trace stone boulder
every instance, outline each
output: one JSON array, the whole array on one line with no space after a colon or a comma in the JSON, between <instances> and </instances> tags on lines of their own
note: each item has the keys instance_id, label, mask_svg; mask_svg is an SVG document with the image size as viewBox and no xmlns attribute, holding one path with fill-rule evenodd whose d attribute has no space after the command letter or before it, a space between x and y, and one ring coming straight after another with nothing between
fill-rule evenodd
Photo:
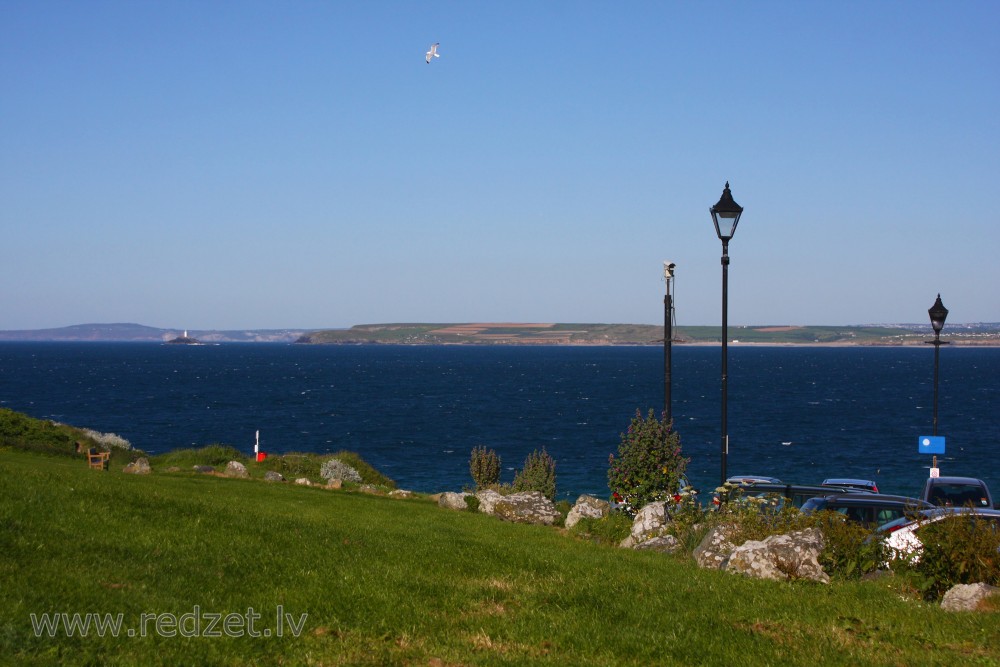
<instances>
[{"instance_id":1,"label":"stone boulder","mask_svg":"<svg viewBox=\"0 0 1000 667\"><path fill-rule=\"evenodd\" d=\"M243 463L236 461L229 461L227 464L223 474L228 477L243 478L249 478L250 476L246 467Z\"/></svg>"},{"instance_id":2,"label":"stone boulder","mask_svg":"<svg viewBox=\"0 0 1000 667\"><path fill-rule=\"evenodd\" d=\"M392 498L403 499L413 498L415 495L412 491L401 489L396 489L389 492L388 496Z\"/></svg>"},{"instance_id":3,"label":"stone boulder","mask_svg":"<svg viewBox=\"0 0 1000 667\"><path fill-rule=\"evenodd\" d=\"M692 553L693 558L700 567L708 569L723 569L727 563L734 546L729 539L730 527L723 525L712 527Z\"/></svg>"},{"instance_id":4,"label":"stone boulder","mask_svg":"<svg viewBox=\"0 0 1000 667\"><path fill-rule=\"evenodd\" d=\"M947 591L942 599L941 608L948 611L974 611L978 609L982 601L998 592L1000 588L983 583L958 584Z\"/></svg>"},{"instance_id":5,"label":"stone boulder","mask_svg":"<svg viewBox=\"0 0 1000 667\"><path fill-rule=\"evenodd\" d=\"M128 474L139 474L141 475L150 474L152 471L151 467L147 458L142 457L124 466L122 472Z\"/></svg>"},{"instance_id":6,"label":"stone boulder","mask_svg":"<svg viewBox=\"0 0 1000 667\"><path fill-rule=\"evenodd\" d=\"M271 470L266 472L265 473L263 479L269 482L285 482L285 477L276 471Z\"/></svg>"},{"instance_id":7,"label":"stone boulder","mask_svg":"<svg viewBox=\"0 0 1000 667\"><path fill-rule=\"evenodd\" d=\"M661 501L645 505L635 516L631 531L631 535L635 543L640 543L646 540L659 535L668 522L665 509L665 503Z\"/></svg>"},{"instance_id":8,"label":"stone boulder","mask_svg":"<svg viewBox=\"0 0 1000 667\"><path fill-rule=\"evenodd\" d=\"M666 553L672 553L678 550L681 546L679 541L674 535L663 535L650 538L635 544L631 548L638 550L649 550Z\"/></svg>"},{"instance_id":9,"label":"stone boulder","mask_svg":"<svg viewBox=\"0 0 1000 667\"><path fill-rule=\"evenodd\" d=\"M571 528L577 524L582 518L589 518L600 519L608 515L610 511L610 504L606 501L594 497L589 495L581 495L569 512L564 523L566 528Z\"/></svg>"},{"instance_id":10,"label":"stone boulder","mask_svg":"<svg viewBox=\"0 0 1000 667\"><path fill-rule=\"evenodd\" d=\"M298 485L309 486L313 486L313 483L308 478L302 477L304 478L297 478L294 483Z\"/></svg>"},{"instance_id":11,"label":"stone boulder","mask_svg":"<svg viewBox=\"0 0 1000 667\"><path fill-rule=\"evenodd\" d=\"M343 480L339 478L331 478L327 483L325 488L335 490L340 490L343 486Z\"/></svg>"},{"instance_id":12,"label":"stone boulder","mask_svg":"<svg viewBox=\"0 0 1000 667\"><path fill-rule=\"evenodd\" d=\"M214 466L204 465L196 465L192 467L194 471L201 474L212 474L216 472Z\"/></svg>"},{"instance_id":13,"label":"stone boulder","mask_svg":"<svg viewBox=\"0 0 1000 667\"><path fill-rule=\"evenodd\" d=\"M464 510L469 509L465 499L468 494L451 492L446 492L441 494L438 500L438 505L443 508L455 510Z\"/></svg>"},{"instance_id":14,"label":"stone boulder","mask_svg":"<svg viewBox=\"0 0 1000 667\"><path fill-rule=\"evenodd\" d=\"M521 492L502 497L495 505L493 514L504 520L513 522L549 525L553 525L560 516L553 502L538 491Z\"/></svg>"},{"instance_id":15,"label":"stone boulder","mask_svg":"<svg viewBox=\"0 0 1000 667\"><path fill-rule=\"evenodd\" d=\"M730 555L725 567L726 571L736 572L757 578L776 580L801 579L829 583L829 577L823 570L817 559L825 546L822 534L818 528L809 528L783 535L773 535L762 541L749 541L735 548Z\"/></svg>"},{"instance_id":16,"label":"stone boulder","mask_svg":"<svg viewBox=\"0 0 1000 667\"><path fill-rule=\"evenodd\" d=\"M484 514L493 515L495 512L496 503L504 498L498 491L491 489L486 489L475 493L476 497L479 501L479 512Z\"/></svg>"}]
</instances>

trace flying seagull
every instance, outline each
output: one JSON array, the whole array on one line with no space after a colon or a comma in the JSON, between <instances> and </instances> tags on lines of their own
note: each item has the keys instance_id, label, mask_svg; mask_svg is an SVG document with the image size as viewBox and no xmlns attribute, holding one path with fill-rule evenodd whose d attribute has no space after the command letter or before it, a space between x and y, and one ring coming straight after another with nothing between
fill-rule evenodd
<instances>
[{"instance_id":1,"label":"flying seagull","mask_svg":"<svg viewBox=\"0 0 1000 667\"><path fill-rule=\"evenodd\" d=\"M439 43L434 43L426 53L425 56L426 63L430 63L432 58L436 57L440 57L437 51Z\"/></svg>"}]
</instances>

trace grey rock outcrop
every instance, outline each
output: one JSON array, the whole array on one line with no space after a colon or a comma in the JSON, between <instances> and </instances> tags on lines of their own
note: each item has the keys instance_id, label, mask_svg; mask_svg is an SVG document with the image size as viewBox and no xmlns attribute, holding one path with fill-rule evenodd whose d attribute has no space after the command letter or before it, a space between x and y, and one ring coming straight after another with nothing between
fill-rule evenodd
<instances>
[{"instance_id":1,"label":"grey rock outcrop","mask_svg":"<svg viewBox=\"0 0 1000 667\"><path fill-rule=\"evenodd\" d=\"M974 611L978 609L982 601L991 596L997 594L1000 588L983 583L958 584L947 591L942 599L941 608L950 611Z\"/></svg>"},{"instance_id":2,"label":"grey rock outcrop","mask_svg":"<svg viewBox=\"0 0 1000 667\"><path fill-rule=\"evenodd\" d=\"M192 467L194 471L201 474L211 474L216 472L214 466L202 465L196 465Z\"/></svg>"},{"instance_id":3,"label":"grey rock outcrop","mask_svg":"<svg viewBox=\"0 0 1000 667\"><path fill-rule=\"evenodd\" d=\"M720 569L724 568L734 547L729 538L730 528L724 525L712 527L693 552L692 556L700 567L708 569Z\"/></svg>"},{"instance_id":4,"label":"grey rock outcrop","mask_svg":"<svg viewBox=\"0 0 1000 667\"><path fill-rule=\"evenodd\" d=\"M297 478L294 483L298 485L309 486L313 486L313 483L308 478L302 477L304 478Z\"/></svg>"},{"instance_id":5,"label":"grey rock outcrop","mask_svg":"<svg viewBox=\"0 0 1000 667\"><path fill-rule=\"evenodd\" d=\"M648 504L641 508L634 518L631 532L631 536L636 544L646 540L659 535L668 522L665 510L665 503L661 501Z\"/></svg>"},{"instance_id":6,"label":"grey rock outcrop","mask_svg":"<svg viewBox=\"0 0 1000 667\"><path fill-rule=\"evenodd\" d=\"M140 458L124 466L122 472L128 474L138 474L142 475L149 474L152 472L148 459L144 457L140 457Z\"/></svg>"},{"instance_id":7,"label":"grey rock outcrop","mask_svg":"<svg viewBox=\"0 0 1000 667\"><path fill-rule=\"evenodd\" d=\"M583 518L589 518L600 519L608 515L610 511L610 504L606 501L594 497L589 495L581 495L569 512L564 523L566 528L571 528L577 524Z\"/></svg>"},{"instance_id":8,"label":"grey rock outcrop","mask_svg":"<svg viewBox=\"0 0 1000 667\"><path fill-rule=\"evenodd\" d=\"M678 550L681 546L679 541L674 535L663 535L650 538L636 544L632 548L636 550L649 550L667 553L672 553Z\"/></svg>"},{"instance_id":9,"label":"grey rock outcrop","mask_svg":"<svg viewBox=\"0 0 1000 667\"><path fill-rule=\"evenodd\" d=\"M406 499L415 497L415 495L412 491L401 489L396 489L389 492L388 496L392 498L402 499Z\"/></svg>"},{"instance_id":10,"label":"grey rock outcrop","mask_svg":"<svg viewBox=\"0 0 1000 667\"><path fill-rule=\"evenodd\" d=\"M264 480L270 482L284 482L285 480L284 476L277 472L278 471L267 471L264 475Z\"/></svg>"},{"instance_id":11,"label":"grey rock outcrop","mask_svg":"<svg viewBox=\"0 0 1000 667\"><path fill-rule=\"evenodd\" d=\"M495 505L493 514L507 521L547 525L553 525L560 515L552 501L536 490L529 492L521 492L502 497Z\"/></svg>"},{"instance_id":12,"label":"grey rock outcrop","mask_svg":"<svg viewBox=\"0 0 1000 667\"><path fill-rule=\"evenodd\" d=\"M818 528L809 528L783 535L773 535L761 541L749 541L735 548L729 556L725 569L757 578L777 580L800 579L829 583L829 577L823 570L817 559L825 546L822 534Z\"/></svg>"},{"instance_id":13,"label":"grey rock outcrop","mask_svg":"<svg viewBox=\"0 0 1000 667\"><path fill-rule=\"evenodd\" d=\"M243 478L249 478L250 476L246 466L240 462L236 461L229 461L224 471L224 475L228 477Z\"/></svg>"},{"instance_id":14,"label":"grey rock outcrop","mask_svg":"<svg viewBox=\"0 0 1000 667\"><path fill-rule=\"evenodd\" d=\"M503 498L502 494L492 489L486 489L475 493L476 497L479 501L479 512L485 514L494 515L496 504Z\"/></svg>"},{"instance_id":15,"label":"grey rock outcrop","mask_svg":"<svg viewBox=\"0 0 1000 667\"><path fill-rule=\"evenodd\" d=\"M441 494L438 500L438 505L443 508L455 510L464 510L469 509L465 499L470 494L450 492L446 492Z\"/></svg>"}]
</instances>

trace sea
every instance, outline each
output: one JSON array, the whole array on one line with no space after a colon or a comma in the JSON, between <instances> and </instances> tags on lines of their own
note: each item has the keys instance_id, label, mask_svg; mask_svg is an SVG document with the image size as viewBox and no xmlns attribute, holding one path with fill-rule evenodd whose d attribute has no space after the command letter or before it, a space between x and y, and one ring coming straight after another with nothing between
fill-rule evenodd
<instances>
[{"instance_id":1,"label":"sea","mask_svg":"<svg viewBox=\"0 0 1000 667\"><path fill-rule=\"evenodd\" d=\"M70 343L0 342L0 406L30 415L119 435L150 454L220 443L252 455L256 443L266 453L354 451L402 487L427 494L470 487L469 454L477 445L494 449L502 459L502 481L511 481L529 453L544 448L556 462L557 498L572 500L584 493L606 498L608 462L635 414L662 416L664 408L664 352L660 346L441 346L257 344L167 345L148 343ZM818 483L831 476L873 479L883 493L918 494L930 472L931 457L919 451L918 437L933 434L934 358L933 347L773 347L733 344L728 347L728 475L767 475L795 483ZM937 458L941 474L979 477L1000 491L1000 349L948 346L940 348L938 434L945 436L946 452ZM709 495L721 482L721 347L674 345L671 356L671 413L693 485Z\"/></svg>"}]
</instances>

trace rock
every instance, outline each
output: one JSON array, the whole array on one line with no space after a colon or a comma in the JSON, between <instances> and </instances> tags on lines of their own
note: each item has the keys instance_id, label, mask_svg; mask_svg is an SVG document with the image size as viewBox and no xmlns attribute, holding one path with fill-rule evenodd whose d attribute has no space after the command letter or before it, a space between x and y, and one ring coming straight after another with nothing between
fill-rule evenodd
<instances>
[{"instance_id":1,"label":"rock","mask_svg":"<svg viewBox=\"0 0 1000 667\"><path fill-rule=\"evenodd\" d=\"M624 539L618 544L619 548L627 549L631 549L635 547L637 543L635 539L630 535Z\"/></svg>"},{"instance_id":2,"label":"rock","mask_svg":"<svg viewBox=\"0 0 1000 667\"><path fill-rule=\"evenodd\" d=\"M388 496L392 498L405 499L409 498L413 498L415 494L412 491L400 489L396 489L389 492Z\"/></svg>"},{"instance_id":3,"label":"rock","mask_svg":"<svg viewBox=\"0 0 1000 667\"><path fill-rule=\"evenodd\" d=\"M193 465L193 470L198 473L205 474L210 474L215 473L215 469L213 466L201 465Z\"/></svg>"},{"instance_id":4,"label":"rock","mask_svg":"<svg viewBox=\"0 0 1000 667\"><path fill-rule=\"evenodd\" d=\"M502 497L495 505L493 514L505 520L513 522L552 525L560 515L552 501L536 490L531 492L521 492Z\"/></svg>"},{"instance_id":5,"label":"rock","mask_svg":"<svg viewBox=\"0 0 1000 667\"><path fill-rule=\"evenodd\" d=\"M725 567L727 571L737 572L756 578L777 580L800 579L829 583L830 579L819 564L818 559L824 545L822 533L818 528L810 528L783 535L771 536L762 541L748 541L733 550Z\"/></svg>"},{"instance_id":6,"label":"rock","mask_svg":"<svg viewBox=\"0 0 1000 667\"><path fill-rule=\"evenodd\" d=\"M180 468L176 466L171 466L167 468L166 472L169 473L176 473L181 472Z\"/></svg>"},{"instance_id":7,"label":"rock","mask_svg":"<svg viewBox=\"0 0 1000 667\"><path fill-rule=\"evenodd\" d=\"M475 494L480 503L478 510L480 513L493 515L495 511L496 503L503 499L503 495L492 489L485 489Z\"/></svg>"},{"instance_id":8,"label":"rock","mask_svg":"<svg viewBox=\"0 0 1000 667\"><path fill-rule=\"evenodd\" d=\"M385 492L377 487L373 485L369 484L362 484L356 489L360 492L372 495L384 496Z\"/></svg>"},{"instance_id":9,"label":"rock","mask_svg":"<svg viewBox=\"0 0 1000 667\"><path fill-rule=\"evenodd\" d=\"M724 568L734 547L728 537L730 526L720 525L711 529L691 554L700 567L708 569L720 569Z\"/></svg>"},{"instance_id":10,"label":"rock","mask_svg":"<svg viewBox=\"0 0 1000 667\"><path fill-rule=\"evenodd\" d=\"M122 472L128 474L139 474L144 475L152 472L148 459L144 457L140 457L140 458L124 466Z\"/></svg>"},{"instance_id":11,"label":"rock","mask_svg":"<svg viewBox=\"0 0 1000 667\"><path fill-rule=\"evenodd\" d=\"M333 478L328 481L325 488L334 490L341 489L343 485L343 480L339 478Z\"/></svg>"},{"instance_id":12,"label":"rock","mask_svg":"<svg viewBox=\"0 0 1000 667\"><path fill-rule=\"evenodd\" d=\"M443 508L455 510L464 510L469 509L465 499L468 494L451 492L446 492L441 494L438 500L438 505Z\"/></svg>"},{"instance_id":13,"label":"rock","mask_svg":"<svg viewBox=\"0 0 1000 667\"><path fill-rule=\"evenodd\" d=\"M636 515L632 525L631 534L635 541L638 543L655 536L659 535L662 529L666 526L667 522L665 511L665 503L661 501L645 505Z\"/></svg>"},{"instance_id":14,"label":"rock","mask_svg":"<svg viewBox=\"0 0 1000 667\"><path fill-rule=\"evenodd\" d=\"M947 591L942 599L941 608L948 611L974 611L978 609L982 601L998 592L1000 588L983 583L958 584Z\"/></svg>"},{"instance_id":15,"label":"rock","mask_svg":"<svg viewBox=\"0 0 1000 667\"><path fill-rule=\"evenodd\" d=\"M565 522L565 528L572 528L583 518L589 518L600 519L608 515L610 511L610 504L606 501L594 497L589 495L581 495L576 502L567 515Z\"/></svg>"},{"instance_id":16,"label":"rock","mask_svg":"<svg viewBox=\"0 0 1000 667\"><path fill-rule=\"evenodd\" d=\"M677 551L681 545L678 539L672 535L663 535L644 540L631 547L636 550L651 550L659 552L670 553Z\"/></svg>"},{"instance_id":17,"label":"rock","mask_svg":"<svg viewBox=\"0 0 1000 667\"><path fill-rule=\"evenodd\" d=\"M229 461L227 464L223 474L228 477L243 478L249 478L250 476L246 466L240 462L236 461Z\"/></svg>"},{"instance_id":18,"label":"rock","mask_svg":"<svg viewBox=\"0 0 1000 667\"><path fill-rule=\"evenodd\" d=\"M307 478L302 477L304 478L298 478L295 480L295 484L300 485L307 486L311 486L314 484Z\"/></svg>"},{"instance_id":19,"label":"rock","mask_svg":"<svg viewBox=\"0 0 1000 667\"><path fill-rule=\"evenodd\" d=\"M264 473L264 480L270 482L285 482L285 477L276 471L271 470Z\"/></svg>"}]
</instances>

